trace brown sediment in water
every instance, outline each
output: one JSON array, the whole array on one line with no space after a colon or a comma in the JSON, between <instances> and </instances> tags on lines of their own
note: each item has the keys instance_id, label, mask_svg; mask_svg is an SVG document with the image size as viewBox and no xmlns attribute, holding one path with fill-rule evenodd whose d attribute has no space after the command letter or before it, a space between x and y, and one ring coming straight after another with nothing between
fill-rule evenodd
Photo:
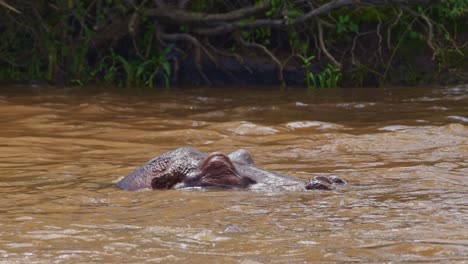
<instances>
[{"instance_id":1,"label":"brown sediment in water","mask_svg":"<svg viewBox=\"0 0 468 264\"><path fill-rule=\"evenodd\" d=\"M361 262L464 261L468 258L466 193L468 169L467 86L445 88L324 90L312 92L293 90L206 89L165 92L144 95L86 91L61 91L21 92L10 89L0 91L0 255L5 262L49 263L54 262L209 262L244 263L253 262L356 261ZM352 186L339 191L279 192L202 191L126 192L114 188L113 183L151 158L181 146L192 146L208 152L217 151L227 153L242 147L253 153L257 166L306 179L321 175L336 175L347 180ZM228 234L225 230L231 226L243 231Z\"/></svg>"}]
</instances>

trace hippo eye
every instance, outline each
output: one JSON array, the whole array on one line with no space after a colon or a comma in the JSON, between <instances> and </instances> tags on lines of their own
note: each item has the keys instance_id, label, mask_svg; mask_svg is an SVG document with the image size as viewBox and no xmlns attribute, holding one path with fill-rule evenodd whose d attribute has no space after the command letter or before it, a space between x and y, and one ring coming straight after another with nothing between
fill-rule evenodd
<instances>
[{"instance_id":1,"label":"hippo eye","mask_svg":"<svg viewBox=\"0 0 468 264\"><path fill-rule=\"evenodd\" d=\"M153 190L166 190L170 189L176 184L182 181L183 177L183 175L179 173L167 173L160 176L153 178L151 182L151 186Z\"/></svg>"},{"instance_id":2,"label":"hippo eye","mask_svg":"<svg viewBox=\"0 0 468 264\"><path fill-rule=\"evenodd\" d=\"M153 178L151 182L151 186L153 190L160 189L170 189L170 182L163 176L164 177L159 177Z\"/></svg>"}]
</instances>

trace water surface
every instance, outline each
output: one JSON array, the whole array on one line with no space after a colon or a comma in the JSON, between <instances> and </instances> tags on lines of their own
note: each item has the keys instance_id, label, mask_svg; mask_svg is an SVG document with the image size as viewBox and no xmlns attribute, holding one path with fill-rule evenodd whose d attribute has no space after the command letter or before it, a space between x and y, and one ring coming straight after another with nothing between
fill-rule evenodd
<instances>
[{"instance_id":1,"label":"water surface","mask_svg":"<svg viewBox=\"0 0 468 264\"><path fill-rule=\"evenodd\" d=\"M468 86L441 88L350 89L321 91L227 88L123 93L95 88L65 89L6 87L0 89L0 238L0 263L169 263L299 263L315 261L398 262L468 262ZM258 166L307 180L318 175L337 175L351 183L351 187L334 191L281 192L209 191L165 191L127 192L113 188L113 183L150 159L180 146L192 146L207 152L220 151L228 153L241 147L250 150Z\"/></svg>"}]
</instances>

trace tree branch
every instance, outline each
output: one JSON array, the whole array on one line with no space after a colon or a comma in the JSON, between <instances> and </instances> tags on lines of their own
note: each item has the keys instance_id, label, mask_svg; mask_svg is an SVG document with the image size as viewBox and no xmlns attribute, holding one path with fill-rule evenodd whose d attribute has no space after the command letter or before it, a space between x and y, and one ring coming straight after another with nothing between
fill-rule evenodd
<instances>
[{"instance_id":1,"label":"tree branch","mask_svg":"<svg viewBox=\"0 0 468 264\"><path fill-rule=\"evenodd\" d=\"M190 1L191 0L181 0L178 4L178 8L183 10L186 9Z\"/></svg>"},{"instance_id":2,"label":"tree branch","mask_svg":"<svg viewBox=\"0 0 468 264\"><path fill-rule=\"evenodd\" d=\"M12 6L8 4L3 0L0 0L0 5L1 5L19 14L21 14L21 12L16 9Z\"/></svg>"},{"instance_id":3,"label":"tree branch","mask_svg":"<svg viewBox=\"0 0 468 264\"><path fill-rule=\"evenodd\" d=\"M206 83L211 84L211 82L206 76L203 72L201 64L201 50L205 51L209 57L211 56L203 47L199 41L198 40L198 39L187 33L175 33L169 34L164 32L160 29L157 29L157 33L162 39L175 42L178 41L182 41L190 43L194 46L195 50L195 65L198 71Z\"/></svg>"},{"instance_id":4,"label":"tree branch","mask_svg":"<svg viewBox=\"0 0 468 264\"><path fill-rule=\"evenodd\" d=\"M215 23L225 23L245 19L255 15L263 13L271 8L271 2L266 1L261 5L248 7L239 9L229 12L225 13L209 14L198 12L194 12L186 11L179 9L175 9L163 6L155 9L151 9L145 12L145 15L156 18L169 23L177 25L209 25Z\"/></svg>"},{"instance_id":5,"label":"tree branch","mask_svg":"<svg viewBox=\"0 0 468 264\"><path fill-rule=\"evenodd\" d=\"M165 4L166 3L162 0L154 0L155 5L158 7L164 6Z\"/></svg>"},{"instance_id":6,"label":"tree branch","mask_svg":"<svg viewBox=\"0 0 468 264\"><path fill-rule=\"evenodd\" d=\"M213 14L219 18L219 20L212 22L220 22L214 27L203 27L192 30L195 33L205 35L216 35L229 33L238 29L252 29L264 27L280 28L282 27L304 23L315 17L331 11L338 8L346 6L364 4L377 6L381 6L391 4L413 4L411 3L427 4L433 2L437 2L440 0L335 0L337 1L330 2L310 11L307 13L293 20L283 19L257 19L254 21L249 23L242 21L237 21L234 19L230 20L222 19L222 14ZM181 22L177 24L185 24ZM197 12L192 14L198 14Z\"/></svg>"},{"instance_id":7,"label":"tree branch","mask_svg":"<svg viewBox=\"0 0 468 264\"><path fill-rule=\"evenodd\" d=\"M278 68L278 78L281 83L283 83L284 82L284 78L282 70L282 64L278 58L263 45L256 43L250 43L244 40L240 35L241 34L237 34L237 39L242 45L246 47L259 49L269 56L271 60L277 64Z\"/></svg>"},{"instance_id":8,"label":"tree branch","mask_svg":"<svg viewBox=\"0 0 468 264\"><path fill-rule=\"evenodd\" d=\"M319 42L321 49L330 61L337 67L341 69L342 67L341 63L338 62L329 52L326 48L323 38L323 29L322 25L318 20L317 22L318 28L318 32Z\"/></svg>"},{"instance_id":9,"label":"tree branch","mask_svg":"<svg viewBox=\"0 0 468 264\"><path fill-rule=\"evenodd\" d=\"M435 60L436 54L436 49L433 44L433 26L429 18L423 13L418 13L404 6L403 5L402 9L416 17L421 17L426 23L428 27L428 33L427 40L426 42L430 49L431 49L432 53L433 54L431 59L434 60Z\"/></svg>"}]
</instances>

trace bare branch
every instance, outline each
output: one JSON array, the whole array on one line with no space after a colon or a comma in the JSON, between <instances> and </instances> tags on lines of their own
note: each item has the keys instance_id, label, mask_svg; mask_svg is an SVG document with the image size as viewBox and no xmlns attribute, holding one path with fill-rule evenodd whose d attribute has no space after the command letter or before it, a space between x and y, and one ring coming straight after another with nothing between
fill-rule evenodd
<instances>
[{"instance_id":1,"label":"bare branch","mask_svg":"<svg viewBox=\"0 0 468 264\"><path fill-rule=\"evenodd\" d=\"M394 22L389 25L387 31L387 47L390 51L392 49L391 40L391 32L393 28L397 25L401 18L403 14L402 10L400 9L398 9L398 13L396 18Z\"/></svg>"},{"instance_id":2,"label":"bare branch","mask_svg":"<svg viewBox=\"0 0 468 264\"><path fill-rule=\"evenodd\" d=\"M263 45L256 43L250 43L244 40L240 35L241 34L237 34L237 39L242 45L246 47L259 49L269 56L271 60L277 64L278 68L278 77L279 81L283 83L284 82L284 78L282 70L283 67L282 64L278 58Z\"/></svg>"},{"instance_id":3,"label":"bare branch","mask_svg":"<svg viewBox=\"0 0 468 264\"><path fill-rule=\"evenodd\" d=\"M423 13L418 13L404 6L401 7L401 8L411 14L417 17L421 17L426 23L428 27L428 34L426 43L430 48L431 49L433 54L432 56L432 60L435 60L436 54L436 49L433 44L433 26L431 22L427 16Z\"/></svg>"},{"instance_id":4,"label":"bare branch","mask_svg":"<svg viewBox=\"0 0 468 264\"><path fill-rule=\"evenodd\" d=\"M357 0L337 0L339 1L330 2L319 7L301 16L295 20L294 19L294 24L302 23L312 18L321 14L326 13L334 9L344 6L348 5L357 4L361 2Z\"/></svg>"},{"instance_id":5,"label":"bare branch","mask_svg":"<svg viewBox=\"0 0 468 264\"><path fill-rule=\"evenodd\" d=\"M128 23L128 31L131 36L135 36L135 34L139 26L140 22L139 16L138 12L134 12L130 17L130 19Z\"/></svg>"},{"instance_id":6,"label":"bare branch","mask_svg":"<svg viewBox=\"0 0 468 264\"><path fill-rule=\"evenodd\" d=\"M439 0L337 0L323 5L293 20L283 19L257 19L252 22L236 21L235 19L231 20L222 19L222 14L212 14L220 19L212 22L220 22L214 27L203 27L191 30L195 33L205 35L216 35L229 33L238 29L252 29L266 27L277 28L304 23L315 17L329 12L335 9L346 6L365 4L378 6L392 4L402 4L419 3L423 4ZM191 13L195 15L199 13ZM180 22L177 24L185 24ZM243 18L249 17L247 16Z\"/></svg>"},{"instance_id":7,"label":"bare branch","mask_svg":"<svg viewBox=\"0 0 468 264\"><path fill-rule=\"evenodd\" d=\"M434 0L339 0L327 3L301 16L294 21L293 24L303 23L316 16L326 13L330 12L330 11L344 6L364 4L377 6L381 5L396 4L402 4L419 3L421 4L433 2Z\"/></svg>"},{"instance_id":8,"label":"bare branch","mask_svg":"<svg viewBox=\"0 0 468 264\"><path fill-rule=\"evenodd\" d=\"M191 12L162 6L161 8L151 9L145 12L145 15L152 17L177 25L208 25L214 23L224 23L241 20L264 12L271 8L271 3L267 1L261 5L255 6L251 6L244 8L225 13L209 14L198 12Z\"/></svg>"},{"instance_id":9,"label":"bare branch","mask_svg":"<svg viewBox=\"0 0 468 264\"><path fill-rule=\"evenodd\" d=\"M383 54L382 50L382 46L383 38L381 33L382 21L380 15L378 15L378 18L379 22L376 29L376 33L378 37L378 48L376 52L377 53L380 60L381 64L384 64L384 62L382 54Z\"/></svg>"},{"instance_id":10,"label":"bare branch","mask_svg":"<svg viewBox=\"0 0 468 264\"><path fill-rule=\"evenodd\" d=\"M193 32L204 35L216 35L229 33L237 29L252 29L266 27L275 28L279 28L287 25L287 21L283 20L258 19L257 19L255 22L249 23L240 22L232 23L224 23L216 27L212 28L202 28L194 29Z\"/></svg>"},{"instance_id":11,"label":"bare branch","mask_svg":"<svg viewBox=\"0 0 468 264\"><path fill-rule=\"evenodd\" d=\"M239 63L243 63L243 61L241 56L235 53L232 54L230 53L225 52L216 48L209 43L204 44L215 53L226 57L234 57ZM240 82L238 78L224 67L223 65L219 65L219 63L216 63L216 66L226 74L229 75L232 79L238 81L236 82Z\"/></svg>"},{"instance_id":12,"label":"bare branch","mask_svg":"<svg viewBox=\"0 0 468 264\"><path fill-rule=\"evenodd\" d=\"M194 46L195 50L195 65L198 71L206 83L210 84L211 86L211 82L203 72L201 64L201 50L205 51L209 57L211 56L201 44L198 40L198 39L187 33L171 33L173 34L164 33L161 29L157 29L157 33L162 39L175 42L178 41L182 41L191 43Z\"/></svg>"},{"instance_id":13,"label":"bare branch","mask_svg":"<svg viewBox=\"0 0 468 264\"><path fill-rule=\"evenodd\" d=\"M184 10L182 9L186 9L188 4L189 4L190 0L181 0L178 4L178 8Z\"/></svg>"},{"instance_id":14,"label":"bare branch","mask_svg":"<svg viewBox=\"0 0 468 264\"><path fill-rule=\"evenodd\" d=\"M338 62L329 52L326 48L323 38L323 29L322 25L318 20L317 22L318 28L318 32L319 42L321 49L330 61L337 67L341 69L342 67L341 63Z\"/></svg>"},{"instance_id":15,"label":"bare branch","mask_svg":"<svg viewBox=\"0 0 468 264\"><path fill-rule=\"evenodd\" d=\"M154 0L155 4L157 7L161 7L165 5L165 2L162 0Z\"/></svg>"},{"instance_id":16,"label":"bare branch","mask_svg":"<svg viewBox=\"0 0 468 264\"><path fill-rule=\"evenodd\" d=\"M383 72L384 79L386 79L391 68L393 60L399 47L403 42L404 36L409 32L413 25L417 20L417 17L416 17L409 23L407 28L406 29L402 34L395 48L391 54L389 59L388 59L384 73Z\"/></svg>"},{"instance_id":17,"label":"bare branch","mask_svg":"<svg viewBox=\"0 0 468 264\"><path fill-rule=\"evenodd\" d=\"M12 6L8 4L3 0L0 0L0 5L1 5L19 14L21 14L21 12L16 9Z\"/></svg>"}]
</instances>

